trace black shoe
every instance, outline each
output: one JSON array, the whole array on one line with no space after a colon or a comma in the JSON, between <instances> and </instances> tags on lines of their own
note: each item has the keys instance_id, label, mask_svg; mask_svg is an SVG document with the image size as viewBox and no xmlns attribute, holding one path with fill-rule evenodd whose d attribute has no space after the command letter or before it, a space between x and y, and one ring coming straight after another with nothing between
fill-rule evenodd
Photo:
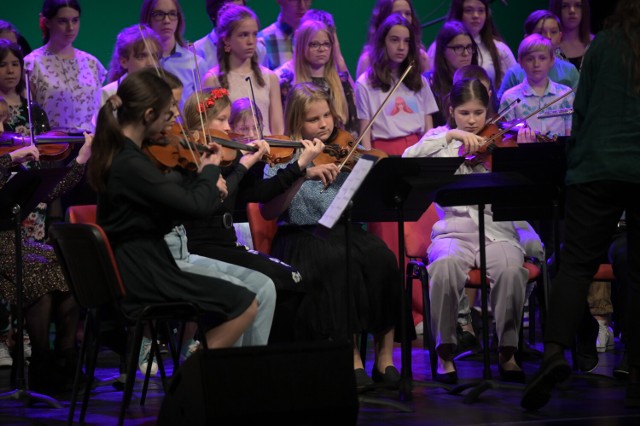
<instances>
[{"instance_id":1,"label":"black shoe","mask_svg":"<svg viewBox=\"0 0 640 426\"><path fill-rule=\"evenodd\" d=\"M397 386L401 380L401 376L395 366L387 366L384 373L380 373L375 364L372 369L371 376L374 382L379 383L383 383L388 385Z\"/></svg>"},{"instance_id":2,"label":"black shoe","mask_svg":"<svg viewBox=\"0 0 640 426\"><path fill-rule=\"evenodd\" d=\"M453 371L446 373L438 373L436 372L434 379L436 381L445 384L454 385L452 384L457 384L458 380L457 369ZM454 363L454 367L455 369L455 365Z\"/></svg>"},{"instance_id":3,"label":"black shoe","mask_svg":"<svg viewBox=\"0 0 640 426\"><path fill-rule=\"evenodd\" d=\"M613 376L619 379L626 379L630 376L629 375L628 356L626 350L623 355L623 357L621 363L613 368Z\"/></svg>"},{"instance_id":4,"label":"black shoe","mask_svg":"<svg viewBox=\"0 0 640 426\"><path fill-rule=\"evenodd\" d=\"M585 354L577 353L575 359L576 357L576 368L581 372L586 373L590 373L594 371L598 367L599 363L599 359L597 355L589 354Z\"/></svg>"},{"instance_id":5,"label":"black shoe","mask_svg":"<svg viewBox=\"0 0 640 426\"><path fill-rule=\"evenodd\" d=\"M557 353L548 359L542 362L540 368L524 391L523 397L521 401L521 406L527 410L537 410L546 405L551 396L551 391L557 384L566 380L571 374L571 368L565 359L562 353Z\"/></svg>"},{"instance_id":6,"label":"black shoe","mask_svg":"<svg viewBox=\"0 0 640 426\"><path fill-rule=\"evenodd\" d=\"M514 383L525 383L525 375L524 371L520 370L504 370L502 366L498 365L499 376L502 381Z\"/></svg>"},{"instance_id":7,"label":"black shoe","mask_svg":"<svg viewBox=\"0 0 640 426\"><path fill-rule=\"evenodd\" d=\"M356 387L359 389L365 388L374 384L374 382L366 373L364 369L365 368L356 368L358 369L354 369L354 371L356 382Z\"/></svg>"}]
</instances>

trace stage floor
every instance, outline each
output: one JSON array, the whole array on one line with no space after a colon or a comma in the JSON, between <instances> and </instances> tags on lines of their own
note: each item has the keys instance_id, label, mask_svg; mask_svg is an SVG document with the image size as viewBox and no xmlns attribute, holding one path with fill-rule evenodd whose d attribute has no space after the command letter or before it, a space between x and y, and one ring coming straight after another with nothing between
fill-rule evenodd
<instances>
[{"instance_id":1,"label":"stage floor","mask_svg":"<svg viewBox=\"0 0 640 426\"><path fill-rule=\"evenodd\" d=\"M619 362L622 355L622 345L617 341L615 350L600 354L600 362L593 374L576 374L560 389L554 391L552 400L545 408L535 413L525 412L519 405L521 390L490 389L481 394L479 399L471 404L465 404L462 396L449 395L445 389L432 386L428 365L428 353L422 349L422 338L413 342L413 372L415 381L412 393L412 400L404 403L412 412L403 412L391 407L374 403L360 403L357 425L467 425L502 424L553 425L557 424L604 425L640 425L640 410L624 409L625 382L611 377L612 368ZM65 408L53 409L40 404L25 408L23 402L12 400L0 400L0 425L61 425L66 423L70 394L55 395ZM155 424L163 396L159 376L152 378L149 392L145 406L141 407L139 402L142 386L142 375L138 373L133 399L127 414L125 425L150 425ZM92 425L116 425L122 393L117 391L110 385L98 386L91 396L86 421ZM482 379L482 355L474 355L456 361L461 383ZM101 379L113 377L118 371L118 357L113 353L105 349L99 355L97 376ZM532 352L524 361L524 368L529 379L537 369L541 359ZM9 369L4 368L0 370L0 392L9 391ZM380 391L369 396L399 402L398 392ZM370 349L367 358L367 373L371 370L373 356ZM492 375L497 378L496 356L492 355ZM393 354L400 367L400 350L398 346ZM541 350L542 346L538 343L532 348ZM76 421L80 409L76 409ZM427 381L424 386L418 381Z\"/></svg>"}]
</instances>

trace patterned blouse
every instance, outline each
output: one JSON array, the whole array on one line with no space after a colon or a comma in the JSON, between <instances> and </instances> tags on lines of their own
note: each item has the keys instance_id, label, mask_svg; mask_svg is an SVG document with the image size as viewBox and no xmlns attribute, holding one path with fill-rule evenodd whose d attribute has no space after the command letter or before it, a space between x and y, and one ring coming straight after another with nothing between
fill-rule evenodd
<instances>
[{"instance_id":1,"label":"patterned blouse","mask_svg":"<svg viewBox=\"0 0 640 426\"><path fill-rule=\"evenodd\" d=\"M61 58L48 50L49 46L45 45L33 51L25 57L25 69L30 71L29 79L34 88L34 100L43 107L49 118L51 126L55 128L75 129L93 131L92 118L97 108L99 92L107 71L95 57L78 49L74 49L74 58L70 59Z\"/></svg>"},{"instance_id":2,"label":"patterned blouse","mask_svg":"<svg viewBox=\"0 0 640 426\"><path fill-rule=\"evenodd\" d=\"M29 136L30 132L29 116L26 98L20 97L21 103L18 105L9 105L9 117L6 126L7 129L14 132L19 133L25 136ZM36 135L50 130L50 127L47 115L40 106L33 102L32 103L32 118L35 126L34 131Z\"/></svg>"}]
</instances>

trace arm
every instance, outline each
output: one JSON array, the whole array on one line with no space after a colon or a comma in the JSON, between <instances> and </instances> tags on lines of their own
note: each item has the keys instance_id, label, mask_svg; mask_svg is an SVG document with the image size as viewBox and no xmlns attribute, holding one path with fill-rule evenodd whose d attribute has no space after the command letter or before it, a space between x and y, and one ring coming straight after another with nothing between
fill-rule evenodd
<instances>
[{"instance_id":1,"label":"arm","mask_svg":"<svg viewBox=\"0 0 640 426\"><path fill-rule=\"evenodd\" d=\"M433 128L433 119L431 114L426 114L424 117L424 132L426 132L431 129Z\"/></svg>"},{"instance_id":2,"label":"arm","mask_svg":"<svg viewBox=\"0 0 640 426\"><path fill-rule=\"evenodd\" d=\"M215 67L206 72L206 73L204 77L203 84L204 87L215 87L219 86L219 81L217 77L217 73L218 67Z\"/></svg>"},{"instance_id":3,"label":"arm","mask_svg":"<svg viewBox=\"0 0 640 426\"><path fill-rule=\"evenodd\" d=\"M355 98L356 96L356 105L360 134L362 136L361 143L366 149L371 149L371 132L369 131L365 134L362 133L369 123L371 116L371 108L373 107L370 103L368 90L366 86L363 84L360 78L356 83Z\"/></svg>"},{"instance_id":4,"label":"arm","mask_svg":"<svg viewBox=\"0 0 640 426\"><path fill-rule=\"evenodd\" d=\"M268 77L270 80L270 103L269 101L270 126L271 134L278 135L284 134L284 118L283 114L279 80L275 73L269 71Z\"/></svg>"},{"instance_id":5,"label":"arm","mask_svg":"<svg viewBox=\"0 0 640 426\"><path fill-rule=\"evenodd\" d=\"M357 64L356 75L356 80L369 68L370 64L369 55L367 50L366 47L365 48L360 56Z\"/></svg>"}]
</instances>

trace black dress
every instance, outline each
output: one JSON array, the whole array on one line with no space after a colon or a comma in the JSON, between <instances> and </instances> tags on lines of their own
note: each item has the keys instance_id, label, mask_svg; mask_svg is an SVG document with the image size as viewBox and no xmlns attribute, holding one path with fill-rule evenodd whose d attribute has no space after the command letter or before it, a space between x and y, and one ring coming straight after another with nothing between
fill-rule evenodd
<instances>
[{"instance_id":1,"label":"black dress","mask_svg":"<svg viewBox=\"0 0 640 426\"><path fill-rule=\"evenodd\" d=\"M179 183L163 174L132 141L126 139L124 148L115 156L109 174L106 192L98 196L97 220L109 237L127 293L122 306L129 311L135 311L146 304L173 301L189 301L195 303L217 323L235 318L249 307L255 296L252 292L223 280L181 272L176 264L164 240L164 235L169 232L174 220L183 220L206 217L215 207L219 194L215 185L219 175L219 167L208 166L192 181Z\"/></svg>"}]
</instances>

